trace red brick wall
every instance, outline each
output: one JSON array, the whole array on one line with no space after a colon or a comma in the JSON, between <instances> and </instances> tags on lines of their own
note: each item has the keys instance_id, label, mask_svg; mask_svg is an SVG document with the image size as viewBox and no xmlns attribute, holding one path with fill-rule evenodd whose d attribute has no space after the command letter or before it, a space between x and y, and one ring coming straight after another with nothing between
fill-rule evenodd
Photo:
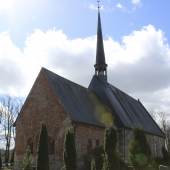
<instances>
[{"instance_id":1,"label":"red brick wall","mask_svg":"<svg viewBox=\"0 0 170 170\"><path fill-rule=\"evenodd\" d=\"M75 132L76 138L77 155L79 159L80 158L85 154L87 153L87 147L89 138L92 142L92 147L95 148L96 144L96 140L99 140L99 143L100 145L103 144L104 136L104 128L101 128L85 124L76 124Z\"/></svg>"},{"instance_id":2,"label":"red brick wall","mask_svg":"<svg viewBox=\"0 0 170 170\"><path fill-rule=\"evenodd\" d=\"M30 137L33 141L34 147L33 146L34 154L35 156L37 149L36 144L38 141L38 137L41 126L42 123L46 123L48 131L48 135L55 140L55 157L59 159L59 158L62 159L62 154L58 154L62 152L63 145L64 129L70 122L68 115L65 112L63 108L56 97L54 96L52 91L47 81L45 73L44 73L42 69L30 93L27 98L20 115L17 120L16 125L16 159L18 159L22 158L27 146L27 141Z\"/></svg>"},{"instance_id":3,"label":"red brick wall","mask_svg":"<svg viewBox=\"0 0 170 170\"><path fill-rule=\"evenodd\" d=\"M36 80L26 100L22 110L17 120L16 125L16 144L15 157L15 161L19 163L23 158L27 147L27 143L28 139L32 139L33 143L33 154L35 159L37 150L37 146L41 125L44 122L47 126L48 134L51 138L55 140L55 154L51 157L54 162L62 161L63 157L63 147L64 143L65 129L72 126L72 123L69 117L65 112L59 100L55 97L46 77L46 76L42 69ZM96 144L96 140L99 140L100 144L103 144L104 130L105 129L89 125L77 123L75 125L77 153L79 158L86 153L87 149L88 139L91 139L94 148Z\"/></svg>"}]
</instances>

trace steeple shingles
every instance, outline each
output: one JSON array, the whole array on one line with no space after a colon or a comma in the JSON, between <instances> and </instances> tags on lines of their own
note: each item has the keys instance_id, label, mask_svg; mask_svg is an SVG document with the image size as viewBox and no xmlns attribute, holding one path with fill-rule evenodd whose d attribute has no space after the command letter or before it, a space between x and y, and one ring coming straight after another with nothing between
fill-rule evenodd
<instances>
[{"instance_id":1,"label":"steeple shingles","mask_svg":"<svg viewBox=\"0 0 170 170\"><path fill-rule=\"evenodd\" d=\"M105 55L103 41L102 28L101 23L100 10L98 10L98 20L97 35L97 41L96 56L96 64L94 65L96 73L97 74L102 74L104 75L106 73L107 65L105 61Z\"/></svg>"}]
</instances>

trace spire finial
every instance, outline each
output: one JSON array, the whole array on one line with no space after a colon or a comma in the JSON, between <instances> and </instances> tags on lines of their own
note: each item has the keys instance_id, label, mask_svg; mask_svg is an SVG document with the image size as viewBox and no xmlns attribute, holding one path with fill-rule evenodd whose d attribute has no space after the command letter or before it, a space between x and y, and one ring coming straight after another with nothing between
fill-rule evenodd
<instances>
[{"instance_id":1,"label":"spire finial","mask_svg":"<svg viewBox=\"0 0 170 170\"><path fill-rule=\"evenodd\" d=\"M101 7L100 4L100 0L97 0L98 7L98 11L99 11Z\"/></svg>"}]
</instances>

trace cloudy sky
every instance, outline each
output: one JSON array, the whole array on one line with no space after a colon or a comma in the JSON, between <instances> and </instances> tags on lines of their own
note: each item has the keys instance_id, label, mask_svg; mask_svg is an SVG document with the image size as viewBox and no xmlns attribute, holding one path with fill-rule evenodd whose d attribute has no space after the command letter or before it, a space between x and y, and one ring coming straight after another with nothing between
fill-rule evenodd
<instances>
[{"instance_id":1,"label":"cloudy sky","mask_svg":"<svg viewBox=\"0 0 170 170\"><path fill-rule=\"evenodd\" d=\"M0 0L0 95L10 95L25 98L27 95L41 67L45 67L55 72L60 75L87 87L94 72L93 66L95 59L97 14L96 7L96 0L29 0ZM124 91L141 100L148 109L152 111L163 111L170 115L170 42L170 34L169 13L170 1L168 0L110 0L102 0L101 11L105 50L108 67L108 78L111 83Z\"/></svg>"}]
</instances>

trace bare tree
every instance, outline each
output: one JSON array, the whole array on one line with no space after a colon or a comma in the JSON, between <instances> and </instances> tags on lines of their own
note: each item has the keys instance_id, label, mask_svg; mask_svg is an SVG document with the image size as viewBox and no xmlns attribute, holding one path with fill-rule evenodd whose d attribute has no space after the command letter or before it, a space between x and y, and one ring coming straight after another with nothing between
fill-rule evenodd
<instances>
[{"instance_id":1,"label":"bare tree","mask_svg":"<svg viewBox=\"0 0 170 170\"><path fill-rule=\"evenodd\" d=\"M170 153L170 126L166 115L168 115L164 112L158 112L158 117L160 124L161 128L165 135L165 145L168 152Z\"/></svg>"},{"instance_id":2,"label":"bare tree","mask_svg":"<svg viewBox=\"0 0 170 170\"><path fill-rule=\"evenodd\" d=\"M170 123L167 116L167 113L163 112L158 112L150 111L150 114L155 121L159 124L162 131L164 132L165 136L165 147L170 154Z\"/></svg>"},{"instance_id":3,"label":"bare tree","mask_svg":"<svg viewBox=\"0 0 170 170\"><path fill-rule=\"evenodd\" d=\"M170 126L168 123L165 133L165 142L166 148L169 154L170 154Z\"/></svg>"},{"instance_id":4,"label":"bare tree","mask_svg":"<svg viewBox=\"0 0 170 170\"><path fill-rule=\"evenodd\" d=\"M8 164L10 156L10 152L11 144L15 142L15 129L13 125L16 118L19 112L21 107L21 103L20 100L14 98L8 97L10 96L6 96L0 99L0 117L1 115L0 121L1 119L0 126L1 135L0 138L1 142L3 142L5 147L5 163Z\"/></svg>"}]
</instances>

